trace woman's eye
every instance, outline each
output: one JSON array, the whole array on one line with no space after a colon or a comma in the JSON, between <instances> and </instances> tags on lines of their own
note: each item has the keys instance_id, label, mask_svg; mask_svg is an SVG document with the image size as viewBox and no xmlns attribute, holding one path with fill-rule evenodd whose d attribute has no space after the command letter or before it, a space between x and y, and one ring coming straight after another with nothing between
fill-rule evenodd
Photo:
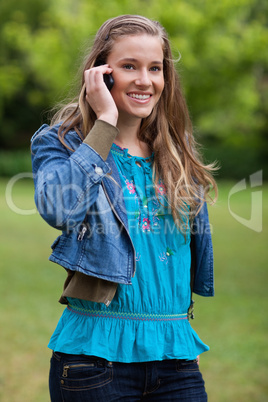
<instances>
[{"instance_id":1,"label":"woman's eye","mask_svg":"<svg viewBox=\"0 0 268 402\"><path fill-rule=\"evenodd\" d=\"M126 64L122 66L124 67L122 68L126 69L131 70L129 69L134 69L134 66L129 64Z\"/></svg>"},{"instance_id":2,"label":"woman's eye","mask_svg":"<svg viewBox=\"0 0 268 402\"><path fill-rule=\"evenodd\" d=\"M152 68L151 66L151 71L161 71L161 68L157 66L153 66Z\"/></svg>"}]
</instances>

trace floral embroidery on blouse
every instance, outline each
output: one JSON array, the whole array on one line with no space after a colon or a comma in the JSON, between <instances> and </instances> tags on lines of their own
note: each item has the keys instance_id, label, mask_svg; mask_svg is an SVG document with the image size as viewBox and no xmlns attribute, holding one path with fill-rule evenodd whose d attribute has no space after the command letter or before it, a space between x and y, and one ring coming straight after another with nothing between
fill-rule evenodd
<instances>
[{"instance_id":1,"label":"floral embroidery on blouse","mask_svg":"<svg viewBox=\"0 0 268 402\"><path fill-rule=\"evenodd\" d=\"M165 186L161 181L159 182L161 183L157 184L156 188L157 186L157 191L159 195L164 196L162 195L166 195L167 191Z\"/></svg>"},{"instance_id":2,"label":"floral embroidery on blouse","mask_svg":"<svg viewBox=\"0 0 268 402\"><path fill-rule=\"evenodd\" d=\"M134 194L136 190L134 183L131 181L130 183L128 179L126 179L126 183L128 190L130 194Z\"/></svg>"},{"instance_id":3,"label":"floral embroidery on blouse","mask_svg":"<svg viewBox=\"0 0 268 402\"><path fill-rule=\"evenodd\" d=\"M161 253L158 257L159 257L160 261L165 262L167 265L168 261L168 258L173 255L174 255L175 251L176 250L173 250L169 247L167 247L165 252Z\"/></svg>"},{"instance_id":4,"label":"floral embroidery on blouse","mask_svg":"<svg viewBox=\"0 0 268 402\"><path fill-rule=\"evenodd\" d=\"M168 257L174 255L174 253L175 251L171 249L168 247L167 246L166 253L166 254Z\"/></svg>"},{"instance_id":5,"label":"floral embroidery on blouse","mask_svg":"<svg viewBox=\"0 0 268 402\"><path fill-rule=\"evenodd\" d=\"M146 196L144 196L142 200L142 204L144 208L147 208L148 206L148 200Z\"/></svg>"},{"instance_id":6,"label":"floral embroidery on blouse","mask_svg":"<svg viewBox=\"0 0 268 402\"><path fill-rule=\"evenodd\" d=\"M142 229L144 232L149 232L150 230L150 220L148 218L144 218L143 220Z\"/></svg>"},{"instance_id":7,"label":"floral embroidery on blouse","mask_svg":"<svg viewBox=\"0 0 268 402\"><path fill-rule=\"evenodd\" d=\"M137 263L139 260L140 262L141 256L140 252L137 252L136 255L136 259Z\"/></svg>"}]
</instances>

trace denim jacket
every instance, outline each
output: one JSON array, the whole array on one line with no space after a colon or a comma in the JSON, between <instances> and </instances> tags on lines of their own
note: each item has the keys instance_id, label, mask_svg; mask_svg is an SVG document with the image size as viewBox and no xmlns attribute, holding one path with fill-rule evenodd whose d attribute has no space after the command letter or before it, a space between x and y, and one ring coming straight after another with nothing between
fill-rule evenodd
<instances>
[{"instance_id":1,"label":"denim jacket","mask_svg":"<svg viewBox=\"0 0 268 402\"><path fill-rule=\"evenodd\" d=\"M131 279L135 273L135 250L128 231L127 217L119 174L111 153L108 156L106 161L91 147L86 143L82 141L74 130L70 130L65 137L65 142L71 149L62 145L58 137L58 126L52 127L44 125L32 136L32 161L35 189L35 201L40 214L49 225L63 232L52 244L52 253L49 259L69 270L80 272L84 274L116 283L131 284ZM214 296L213 271L213 254L210 227L208 217L207 205L203 204L200 212L194 219L192 231L192 256L194 275L193 292L203 296Z\"/></svg>"}]
</instances>

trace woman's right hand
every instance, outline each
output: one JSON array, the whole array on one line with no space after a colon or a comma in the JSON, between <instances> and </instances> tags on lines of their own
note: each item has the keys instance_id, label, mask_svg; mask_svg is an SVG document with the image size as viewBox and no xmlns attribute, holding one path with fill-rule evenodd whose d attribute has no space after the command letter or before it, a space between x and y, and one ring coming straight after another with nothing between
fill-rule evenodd
<instances>
[{"instance_id":1,"label":"woman's right hand","mask_svg":"<svg viewBox=\"0 0 268 402\"><path fill-rule=\"evenodd\" d=\"M118 110L111 94L103 80L103 75L112 73L113 69L107 64L103 65L89 69L84 72L86 99L89 104L95 113L98 119L105 121L115 126L116 126L118 117Z\"/></svg>"}]
</instances>

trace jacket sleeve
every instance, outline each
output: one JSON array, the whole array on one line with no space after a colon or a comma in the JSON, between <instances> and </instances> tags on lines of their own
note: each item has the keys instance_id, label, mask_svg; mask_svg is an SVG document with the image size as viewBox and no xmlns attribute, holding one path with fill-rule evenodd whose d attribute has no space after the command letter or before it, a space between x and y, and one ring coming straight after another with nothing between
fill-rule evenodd
<instances>
[{"instance_id":1,"label":"jacket sleeve","mask_svg":"<svg viewBox=\"0 0 268 402\"><path fill-rule=\"evenodd\" d=\"M205 201L200 211L194 220L191 232L191 241L192 263L191 269L192 273L192 289L194 293L203 296L214 296L214 271L213 250L211 233L207 205Z\"/></svg>"},{"instance_id":2,"label":"jacket sleeve","mask_svg":"<svg viewBox=\"0 0 268 402\"><path fill-rule=\"evenodd\" d=\"M40 214L46 222L55 228L62 230L69 231L81 223L90 207L95 201L98 195L99 186L104 176L110 172L110 167L91 145L91 134L96 148L101 147L98 143L98 137L103 140L100 132L104 131L110 147L118 131L116 127L112 126L107 123L97 120L92 130L83 143L75 131L70 131L66 136L66 142L76 151L72 152L61 143L58 137L58 126L51 127L44 125L38 130L32 138L31 143L32 162L35 190L35 203Z\"/></svg>"}]
</instances>

